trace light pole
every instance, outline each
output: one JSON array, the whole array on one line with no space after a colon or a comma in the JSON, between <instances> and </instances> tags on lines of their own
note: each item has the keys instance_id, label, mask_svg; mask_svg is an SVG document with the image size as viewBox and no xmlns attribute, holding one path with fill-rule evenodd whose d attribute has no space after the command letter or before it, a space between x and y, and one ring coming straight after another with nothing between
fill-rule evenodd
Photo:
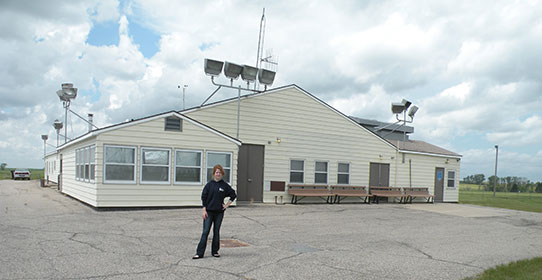
<instances>
[{"instance_id":1,"label":"light pole","mask_svg":"<svg viewBox=\"0 0 542 280\"><path fill-rule=\"evenodd\" d=\"M189 86L187 85L183 85L182 98L182 109L185 110L185 89ZM178 88L181 88L180 84L179 86L178 84Z\"/></svg>"},{"instance_id":2,"label":"light pole","mask_svg":"<svg viewBox=\"0 0 542 280\"><path fill-rule=\"evenodd\" d=\"M62 129L63 125L63 123L61 122L57 119L55 120L53 125L55 129L57 132L57 148L59 145L59 140L60 130Z\"/></svg>"},{"instance_id":3,"label":"light pole","mask_svg":"<svg viewBox=\"0 0 542 280\"><path fill-rule=\"evenodd\" d=\"M65 135L64 133L65 140L65 144L67 141L67 117L71 99L75 99L77 95L77 88L73 88L73 84L69 83L64 83L61 85L61 89L56 92L59 97L62 102L63 100L63 106L65 109Z\"/></svg>"},{"instance_id":4,"label":"light pole","mask_svg":"<svg viewBox=\"0 0 542 280\"><path fill-rule=\"evenodd\" d=\"M44 142L44 149L43 158L45 162L46 150L46 142L48 139L48 135L41 135L41 137Z\"/></svg>"},{"instance_id":5,"label":"light pole","mask_svg":"<svg viewBox=\"0 0 542 280\"><path fill-rule=\"evenodd\" d=\"M497 162L499 159L499 145L495 145L495 177L493 183L493 197L497 196L496 195L497 189Z\"/></svg>"}]
</instances>

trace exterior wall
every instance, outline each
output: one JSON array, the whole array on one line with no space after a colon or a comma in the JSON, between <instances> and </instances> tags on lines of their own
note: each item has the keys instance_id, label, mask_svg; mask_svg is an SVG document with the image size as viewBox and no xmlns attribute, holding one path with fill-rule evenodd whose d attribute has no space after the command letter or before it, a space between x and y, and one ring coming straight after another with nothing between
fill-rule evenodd
<instances>
[{"instance_id":1,"label":"exterior wall","mask_svg":"<svg viewBox=\"0 0 542 280\"><path fill-rule=\"evenodd\" d=\"M435 178L435 170L437 167L444 168L444 178L443 201L446 202L458 202L459 179L460 163L456 158L449 158L436 156L404 153L405 160L403 164L403 153L399 153L396 161L397 163L397 173L392 175L397 177L398 187L410 187L409 164L409 160L411 163L411 167L412 187L427 187L432 194L434 194ZM451 188L447 187L448 175L448 171L455 171L455 187Z\"/></svg>"},{"instance_id":2,"label":"exterior wall","mask_svg":"<svg viewBox=\"0 0 542 280\"><path fill-rule=\"evenodd\" d=\"M47 155L46 154L45 161L44 178L50 182L57 183L58 183L58 178L60 167L60 162L59 155L55 152Z\"/></svg>"},{"instance_id":3,"label":"exterior wall","mask_svg":"<svg viewBox=\"0 0 542 280\"><path fill-rule=\"evenodd\" d=\"M95 145L95 137L80 142L62 149L59 155L59 162L62 156L61 192L66 194L86 203L92 206L97 206L97 191L95 183L86 182L76 179L76 174L75 151L80 148L92 145Z\"/></svg>"},{"instance_id":4,"label":"exterior wall","mask_svg":"<svg viewBox=\"0 0 542 280\"><path fill-rule=\"evenodd\" d=\"M369 162L390 163L390 184L395 185L392 174L395 174L395 148L383 140L377 137L352 121L341 115L305 93L294 87L290 87L270 93L251 96L241 99L239 138L243 143L265 145L264 172L264 202L274 202L275 196L283 196L284 202L290 199L285 192L269 192L270 181L283 181L289 184L290 159L305 160L304 184L314 184L315 161L328 161L328 184L337 184L338 162L350 163L350 185L369 185ZM237 100L229 102L212 105L186 113L190 117L215 128L229 135L235 136L237 127ZM280 143L276 140L280 137Z\"/></svg>"},{"instance_id":5,"label":"exterior wall","mask_svg":"<svg viewBox=\"0 0 542 280\"><path fill-rule=\"evenodd\" d=\"M201 206L201 192L206 182L206 151L232 152L232 180L231 185L235 190L237 175L237 163L238 145L222 136L216 134L183 119L183 131L164 131L164 117L150 121L105 132L98 135L96 143L96 185L98 198L94 206L101 207L159 206ZM136 183L128 184L104 183L104 145L136 146ZM170 164L170 184L140 184L141 147L160 148L169 149L171 157ZM203 152L203 175L201 184L174 184L175 162L174 149L180 149L199 150Z\"/></svg>"}]
</instances>

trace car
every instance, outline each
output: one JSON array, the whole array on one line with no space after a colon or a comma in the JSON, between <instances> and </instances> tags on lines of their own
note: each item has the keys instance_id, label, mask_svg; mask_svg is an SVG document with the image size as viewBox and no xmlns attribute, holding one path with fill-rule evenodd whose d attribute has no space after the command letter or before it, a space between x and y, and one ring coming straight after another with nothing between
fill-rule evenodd
<instances>
[{"instance_id":1,"label":"car","mask_svg":"<svg viewBox=\"0 0 542 280\"><path fill-rule=\"evenodd\" d=\"M15 180L20 179L25 180L30 180L31 174L31 173L29 170L25 169L15 169L17 170L13 171L13 179Z\"/></svg>"}]
</instances>

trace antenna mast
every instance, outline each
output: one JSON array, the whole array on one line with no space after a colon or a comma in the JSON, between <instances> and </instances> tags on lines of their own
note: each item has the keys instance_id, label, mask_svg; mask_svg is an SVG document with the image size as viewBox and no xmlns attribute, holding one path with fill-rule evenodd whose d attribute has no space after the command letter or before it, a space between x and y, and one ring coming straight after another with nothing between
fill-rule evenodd
<instances>
[{"instance_id":1,"label":"antenna mast","mask_svg":"<svg viewBox=\"0 0 542 280\"><path fill-rule=\"evenodd\" d=\"M259 68L261 59L263 54L264 39L265 33L265 22L266 24L265 15L265 8L263 8L262 16L260 24L259 36L257 54L256 68ZM254 88L255 90L258 86L258 82L257 79L254 84Z\"/></svg>"}]
</instances>

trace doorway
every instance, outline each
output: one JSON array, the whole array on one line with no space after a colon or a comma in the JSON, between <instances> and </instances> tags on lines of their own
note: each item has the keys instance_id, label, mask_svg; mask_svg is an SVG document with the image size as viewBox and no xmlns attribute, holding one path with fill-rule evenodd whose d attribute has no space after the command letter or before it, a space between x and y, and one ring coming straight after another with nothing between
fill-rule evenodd
<instances>
[{"instance_id":1,"label":"doorway","mask_svg":"<svg viewBox=\"0 0 542 280\"><path fill-rule=\"evenodd\" d=\"M380 163L370 163L370 168L369 187L374 186L389 187L389 180L390 164Z\"/></svg>"},{"instance_id":2,"label":"doorway","mask_svg":"<svg viewBox=\"0 0 542 280\"><path fill-rule=\"evenodd\" d=\"M263 202L263 184L264 162L264 145L246 144L242 144L239 151L237 189L238 200L248 202Z\"/></svg>"},{"instance_id":3,"label":"doorway","mask_svg":"<svg viewBox=\"0 0 542 280\"><path fill-rule=\"evenodd\" d=\"M434 201L437 202L443 202L443 198L444 180L444 168L440 168L438 166L435 170L435 177L434 196Z\"/></svg>"}]
</instances>

